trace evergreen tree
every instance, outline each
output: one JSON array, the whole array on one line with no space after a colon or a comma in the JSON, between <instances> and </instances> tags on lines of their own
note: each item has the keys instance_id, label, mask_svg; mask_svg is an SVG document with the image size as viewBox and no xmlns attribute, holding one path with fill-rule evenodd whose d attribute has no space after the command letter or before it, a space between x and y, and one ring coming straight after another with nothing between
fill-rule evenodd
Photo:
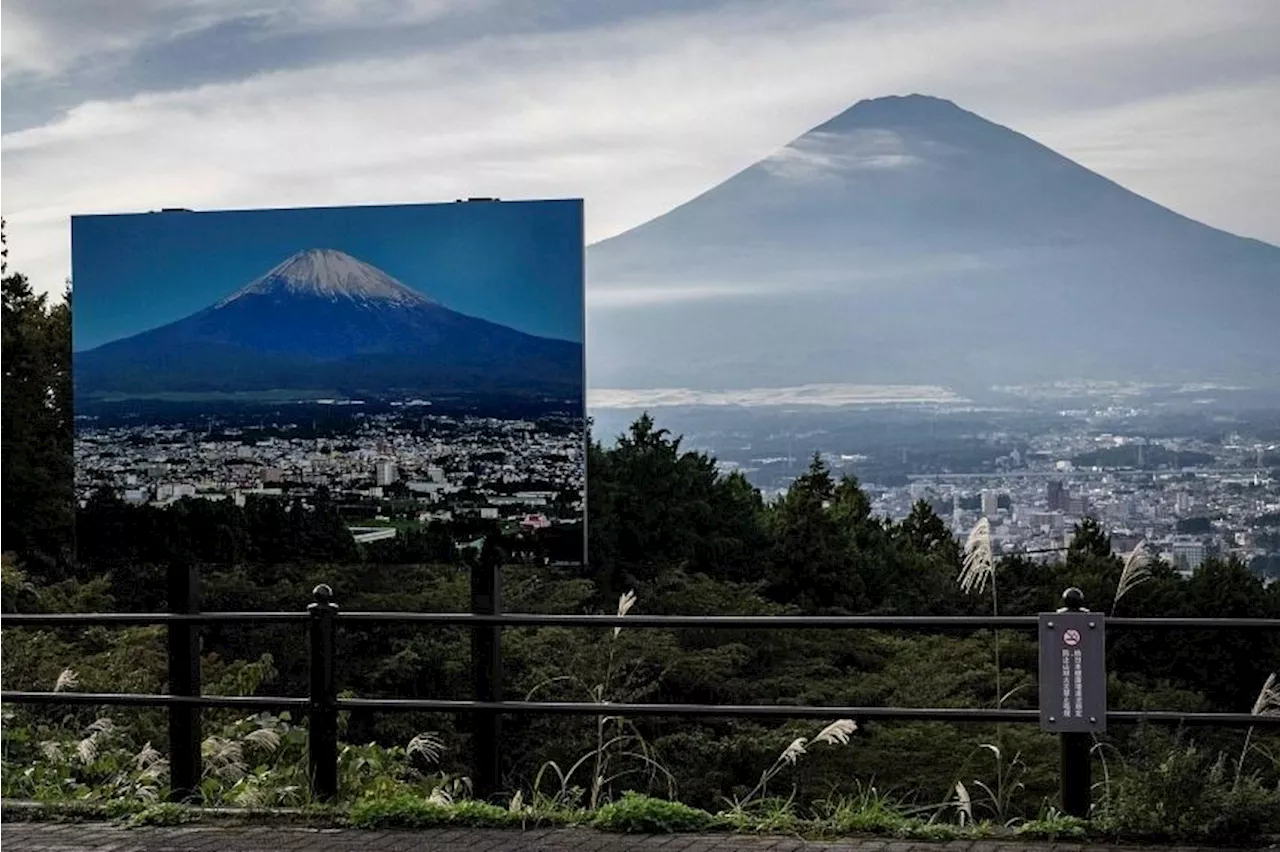
<instances>
[{"instance_id":1,"label":"evergreen tree","mask_svg":"<svg viewBox=\"0 0 1280 852\"><path fill-rule=\"evenodd\" d=\"M816 452L807 471L796 480L771 512L773 580L769 593L775 600L797 604L807 611L856 612L865 608L868 601L865 583L854 566L854 542L865 496L852 484L843 481L838 490L825 463Z\"/></svg>"},{"instance_id":2,"label":"evergreen tree","mask_svg":"<svg viewBox=\"0 0 1280 852\"><path fill-rule=\"evenodd\" d=\"M3 456L0 465L3 471L3 549L16 552L29 571L48 578L65 576L72 555L73 535L72 417L70 293L62 302L51 303L45 294L37 295L25 275L8 273L6 263L3 275L3 316L1 324L3 339L3 399L1 404Z\"/></svg>"},{"instance_id":3,"label":"evergreen tree","mask_svg":"<svg viewBox=\"0 0 1280 852\"><path fill-rule=\"evenodd\" d=\"M656 427L650 415L642 415L612 448L606 451L597 443L591 444L588 469L589 562L606 598L616 597L630 582L652 580L665 566L679 566L716 576L738 579L764 575L755 561L764 546L763 504L757 491L740 475L721 476L714 459L704 453L681 451L681 439Z\"/></svg>"}]
</instances>

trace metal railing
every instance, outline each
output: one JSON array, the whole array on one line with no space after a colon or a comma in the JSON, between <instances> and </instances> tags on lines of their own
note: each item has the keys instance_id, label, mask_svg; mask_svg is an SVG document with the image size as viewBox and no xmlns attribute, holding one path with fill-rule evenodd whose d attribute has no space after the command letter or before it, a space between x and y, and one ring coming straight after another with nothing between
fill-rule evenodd
<instances>
[{"instance_id":1,"label":"metal railing","mask_svg":"<svg viewBox=\"0 0 1280 852\"><path fill-rule=\"evenodd\" d=\"M503 614L498 568L471 571L471 613L341 612L328 585L318 585L305 612L200 612L198 572L192 567L169 572L169 613L87 613L11 614L3 616L3 626L60 627L87 625L167 625L169 693L159 694L1 691L0 701L31 704L167 707L172 801L195 801L201 776L201 710L205 708L299 710L307 714L309 765L312 790L317 799L333 800L338 792L338 713L346 711L470 713L473 721L473 779L475 792L484 799L493 795L500 785L500 732L502 714L537 714L790 718L837 718L984 723L1039 723L1040 711L1031 709L682 704L504 701L500 631L504 628L559 626L589 628L882 629L938 632L983 629L1037 630L1038 616L715 616ZM339 698L335 676L335 634L338 626L356 629L392 624L469 626L475 697L471 700ZM203 625L304 623L308 624L310 696L202 696L198 633ZM1061 799L1065 812L1086 816L1090 799L1090 735L1062 732ZM1280 727L1280 717L1235 713L1107 711L1107 722L1244 727ZM1184 618L1104 618L1108 628L1156 630L1245 630L1280 631L1280 619ZM1080 591L1071 588L1064 596L1072 608L1080 608Z\"/></svg>"}]
</instances>

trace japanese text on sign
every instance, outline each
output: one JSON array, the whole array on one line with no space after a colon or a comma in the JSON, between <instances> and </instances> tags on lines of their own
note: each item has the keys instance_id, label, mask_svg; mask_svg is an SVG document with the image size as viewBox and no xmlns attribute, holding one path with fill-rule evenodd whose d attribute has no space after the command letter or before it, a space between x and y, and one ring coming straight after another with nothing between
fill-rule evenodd
<instances>
[{"instance_id":1,"label":"japanese text on sign","mask_svg":"<svg viewBox=\"0 0 1280 852\"><path fill-rule=\"evenodd\" d=\"M1040 712L1042 729L1055 731L1105 731L1106 705L1105 640L1104 615L1082 611L1066 611L1040 615Z\"/></svg>"}]
</instances>

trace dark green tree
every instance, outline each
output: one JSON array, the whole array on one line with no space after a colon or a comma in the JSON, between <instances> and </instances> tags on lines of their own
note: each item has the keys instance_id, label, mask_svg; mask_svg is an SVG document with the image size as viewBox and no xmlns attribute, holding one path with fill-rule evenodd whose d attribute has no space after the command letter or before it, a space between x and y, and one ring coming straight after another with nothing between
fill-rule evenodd
<instances>
[{"instance_id":1,"label":"dark green tree","mask_svg":"<svg viewBox=\"0 0 1280 852\"><path fill-rule=\"evenodd\" d=\"M868 602L866 585L855 566L855 543L858 522L865 517L862 503L866 500L856 485L844 480L838 487L821 456L815 453L807 472L796 479L771 512L773 580L769 594L777 601L795 603L807 611L855 612L864 609Z\"/></svg>"},{"instance_id":2,"label":"dark green tree","mask_svg":"<svg viewBox=\"0 0 1280 852\"><path fill-rule=\"evenodd\" d=\"M36 294L25 275L8 273L6 263L3 276L3 398L0 411L2 417L3 471L3 549L15 552L32 575L49 578L65 576L72 556L74 521L72 418L70 292L63 301L51 302L45 294Z\"/></svg>"},{"instance_id":3,"label":"dark green tree","mask_svg":"<svg viewBox=\"0 0 1280 852\"><path fill-rule=\"evenodd\" d=\"M687 569L735 579L764 575L756 559L764 547L763 505L758 493L741 475L721 476L714 459L704 453L681 450L681 439L658 427L646 413L608 451L597 443L591 444L588 467L589 563L601 585L603 598L613 598L630 582L651 580L665 567L679 565Z\"/></svg>"}]
</instances>

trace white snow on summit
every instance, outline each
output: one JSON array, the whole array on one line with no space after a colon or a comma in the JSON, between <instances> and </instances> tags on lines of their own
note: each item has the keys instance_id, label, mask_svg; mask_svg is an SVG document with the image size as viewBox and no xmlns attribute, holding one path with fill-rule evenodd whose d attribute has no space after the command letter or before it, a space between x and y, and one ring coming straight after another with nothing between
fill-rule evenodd
<instances>
[{"instance_id":1,"label":"white snow on summit","mask_svg":"<svg viewBox=\"0 0 1280 852\"><path fill-rule=\"evenodd\" d=\"M329 249L309 249L293 255L254 281L219 302L215 307L220 308L247 295L281 295L318 297L336 301L344 299L357 302L411 306L432 304L432 300L371 265L340 251Z\"/></svg>"}]
</instances>

